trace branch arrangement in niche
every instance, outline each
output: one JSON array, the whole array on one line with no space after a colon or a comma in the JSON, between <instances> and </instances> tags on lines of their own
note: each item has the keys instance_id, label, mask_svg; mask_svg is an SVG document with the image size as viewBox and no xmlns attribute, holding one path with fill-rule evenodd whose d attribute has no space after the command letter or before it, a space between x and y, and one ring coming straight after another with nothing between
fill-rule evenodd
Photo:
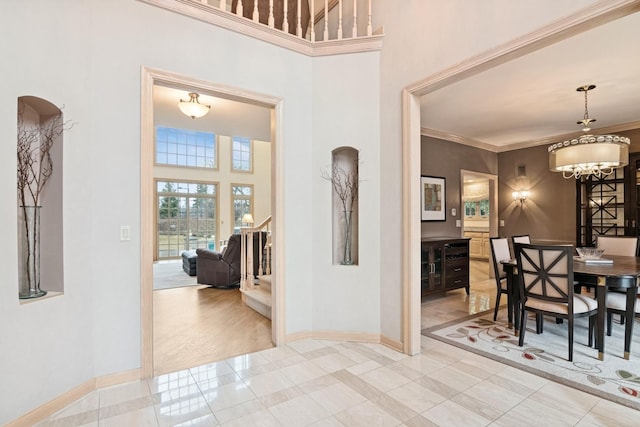
<instances>
[{"instance_id":1,"label":"branch arrangement in niche","mask_svg":"<svg viewBox=\"0 0 640 427\"><path fill-rule=\"evenodd\" d=\"M48 294L40 286L40 197L48 181L53 173L53 161L51 153L55 142L61 136L64 131L72 128L74 124L68 121L63 123L61 110L57 108L54 114L41 116L36 110L33 116L33 122L26 118L27 104L22 99L18 99L17 134L17 183L23 227L20 232L18 246L21 252L19 270L20 283L19 294L19 299L37 298Z\"/></svg>"},{"instance_id":2,"label":"branch arrangement in niche","mask_svg":"<svg viewBox=\"0 0 640 427\"><path fill-rule=\"evenodd\" d=\"M24 116L26 104L20 99L18 103L17 168L17 184L20 200L22 206L32 205L38 206L41 193L53 172L53 164L51 153L55 140L66 130L70 130L75 124L70 121L62 122L62 111L50 117L47 121L27 126L24 121Z\"/></svg>"},{"instance_id":3,"label":"branch arrangement in niche","mask_svg":"<svg viewBox=\"0 0 640 427\"><path fill-rule=\"evenodd\" d=\"M352 211L354 205L358 198L359 187L358 172L358 168L359 164L358 160L351 160L352 167L348 170L347 170L334 161L329 172L328 168L321 171L321 177L331 182L334 190L340 199L343 207L343 211Z\"/></svg>"}]
</instances>

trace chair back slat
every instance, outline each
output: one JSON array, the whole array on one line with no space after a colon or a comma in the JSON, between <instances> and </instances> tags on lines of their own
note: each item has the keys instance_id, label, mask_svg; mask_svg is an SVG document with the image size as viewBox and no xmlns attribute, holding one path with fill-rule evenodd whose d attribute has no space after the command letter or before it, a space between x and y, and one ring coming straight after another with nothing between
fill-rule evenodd
<instances>
[{"instance_id":1,"label":"chair back slat","mask_svg":"<svg viewBox=\"0 0 640 427\"><path fill-rule=\"evenodd\" d=\"M573 263L572 254L573 248L569 246L550 246L516 243L515 247L522 293L525 299L532 298L547 301L573 304Z\"/></svg>"}]
</instances>

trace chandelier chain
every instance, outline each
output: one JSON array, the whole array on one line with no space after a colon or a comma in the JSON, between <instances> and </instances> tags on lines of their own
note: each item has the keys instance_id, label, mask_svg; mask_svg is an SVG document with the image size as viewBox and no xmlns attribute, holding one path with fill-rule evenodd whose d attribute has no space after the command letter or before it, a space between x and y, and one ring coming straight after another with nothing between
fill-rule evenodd
<instances>
[{"instance_id":1,"label":"chandelier chain","mask_svg":"<svg viewBox=\"0 0 640 427\"><path fill-rule=\"evenodd\" d=\"M585 107L584 118L585 122L588 122L589 118L588 107L588 90L585 90L584 92L584 96L585 102L584 100Z\"/></svg>"}]
</instances>

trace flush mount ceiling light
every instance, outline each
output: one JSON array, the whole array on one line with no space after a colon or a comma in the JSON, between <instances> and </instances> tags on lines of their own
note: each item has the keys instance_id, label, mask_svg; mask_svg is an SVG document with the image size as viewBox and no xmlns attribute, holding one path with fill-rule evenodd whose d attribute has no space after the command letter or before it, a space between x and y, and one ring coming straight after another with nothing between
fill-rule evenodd
<instances>
[{"instance_id":1,"label":"flush mount ceiling light","mask_svg":"<svg viewBox=\"0 0 640 427\"><path fill-rule=\"evenodd\" d=\"M556 143L548 147L549 157L549 167L551 171L562 172L565 179L578 178L591 176L601 178L611 174L617 168L627 166L630 141L627 137L615 135L598 135L586 134L577 138ZM597 120L589 118L587 93L591 90L595 89L596 85L585 85L575 89L580 92L584 92L585 102L584 118L576 123L582 125L584 133L590 131L590 125Z\"/></svg>"},{"instance_id":2,"label":"flush mount ceiling light","mask_svg":"<svg viewBox=\"0 0 640 427\"><path fill-rule=\"evenodd\" d=\"M200 104L198 100L199 94L191 92L188 95L190 99L187 101L180 99L178 106L183 113L193 119L202 117L208 113L211 107L210 105Z\"/></svg>"}]
</instances>

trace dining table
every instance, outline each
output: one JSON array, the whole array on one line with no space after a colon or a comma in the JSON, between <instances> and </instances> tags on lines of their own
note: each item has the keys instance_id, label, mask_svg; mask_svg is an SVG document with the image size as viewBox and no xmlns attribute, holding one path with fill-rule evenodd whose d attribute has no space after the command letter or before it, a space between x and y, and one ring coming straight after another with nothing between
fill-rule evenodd
<instances>
[{"instance_id":1,"label":"dining table","mask_svg":"<svg viewBox=\"0 0 640 427\"><path fill-rule=\"evenodd\" d=\"M617 292L626 292L625 338L624 359L630 359L630 346L634 321L634 308L637 296L637 285L640 274L640 257L626 256L604 256L599 261L586 260L574 257L573 266L574 280L580 285L586 285L595 287L595 294L598 304L596 327L596 344L599 360L604 360L605 342L605 322L607 311L606 305L607 295L614 287ZM513 325L515 334L518 335L520 327L521 292L517 269L517 263L515 259L500 261L507 276L507 293L512 302L508 305L508 309L513 311ZM608 264L605 260L613 261Z\"/></svg>"}]
</instances>

